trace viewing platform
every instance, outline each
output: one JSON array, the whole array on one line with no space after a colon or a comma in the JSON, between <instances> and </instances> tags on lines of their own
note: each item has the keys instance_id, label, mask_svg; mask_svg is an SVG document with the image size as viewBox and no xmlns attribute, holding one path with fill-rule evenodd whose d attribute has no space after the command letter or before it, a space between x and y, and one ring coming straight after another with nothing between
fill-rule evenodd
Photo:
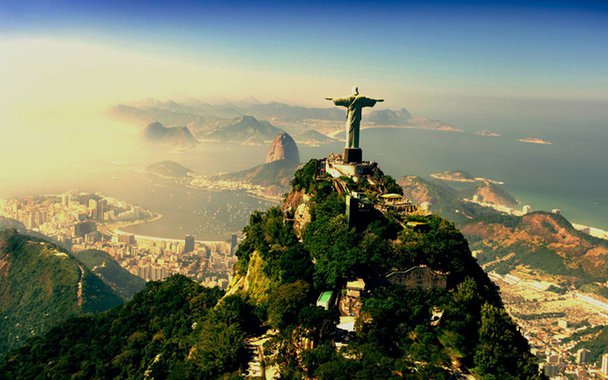
<instances>
[{"instance_id":1,"label":"viewing platform","mask_svg":"<svg viewBox=\"0 0 608 380\"><path fill-rule=\"evenodd\" d=\"M356 163L350 162L345 162L342 156L337 154L330 154L325 161L325 172L334 178L338 178L344 176L352 178L356 182L358 182L360 178L367 175L371 175L378 166L377 162L371 161L364 161Z\"/></svg>"}]
</instances>

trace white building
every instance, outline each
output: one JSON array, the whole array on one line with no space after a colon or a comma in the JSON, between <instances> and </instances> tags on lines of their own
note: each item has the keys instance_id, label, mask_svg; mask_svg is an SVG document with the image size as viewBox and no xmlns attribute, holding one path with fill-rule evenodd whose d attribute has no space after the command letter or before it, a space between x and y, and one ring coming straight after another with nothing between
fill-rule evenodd
<instances>
[{"instance_id":1,"label":"white building","mask_svg":"<svg viewBox=\"0 0 608 380\"><path fill-rule=\"evenodd\" d=\"M602 355L601 366L601 373L606 376L608 376L608 353L606 353Z\"/></svg>"}]
</instances>

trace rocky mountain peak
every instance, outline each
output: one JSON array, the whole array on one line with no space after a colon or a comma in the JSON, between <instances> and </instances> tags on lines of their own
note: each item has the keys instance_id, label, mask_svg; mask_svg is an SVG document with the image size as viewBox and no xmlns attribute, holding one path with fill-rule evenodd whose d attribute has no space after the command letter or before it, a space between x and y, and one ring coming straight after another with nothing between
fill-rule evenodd
<instances>
[{"instance_id":1,"label":"rocky mountain peak","mask_svg":"<svg viewBox=\"0 0 608 380\"><path fill-rule=\"evenodd\" d=\"M271 144L271 146L266 157L266 163L268 163L284 159L297 163L301 162L300 161L299 153L297 145L291 136L285 132L283 132L276 135Z\"/></svg>"}]
</instances>

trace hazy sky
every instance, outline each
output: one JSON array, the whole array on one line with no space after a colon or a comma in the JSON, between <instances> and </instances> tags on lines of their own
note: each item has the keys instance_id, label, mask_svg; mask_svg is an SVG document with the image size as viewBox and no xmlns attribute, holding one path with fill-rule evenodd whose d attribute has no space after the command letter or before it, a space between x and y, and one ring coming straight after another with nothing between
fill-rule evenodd
<instances>
[{"instance_id":1,"label":"hazy sky","mask_svg":"<svg viewBox=\"0 0 608 380\"><path fill-rule=\"evenodd\" d=\"M364 93L387 99L381 107L396 108L404 106L417 115L448 118L452 115L520 113L524 107L541 117L585 109L585 116L608 107L608 2L562 1L520 2L442 1L286 1L264 2L222 1L54 1L0 0L0 157L4 178L28 177L61 171L78 156L112 156L118 134L133 136L135 132L102 116L110 105L150 98L165 100L192 98L237 100L252 95L263 101L282 101L294 104L325 106L323 97L345 95L355 83ZM33 162L26 169L16 163Z\"/></svg>"},{"instance_id":2,"label":"hazy sky","mask_svg":"<svg viewBox=\"0 0 608 380\"><path fill-rule=\"evenodd\" d=\"M4 1L0 2L1 102L23 106L30 101L54 104L124 100L142 97L168 98L177 97L234 97L253 95L263 100L277 100L320 105L324 95L341 95L355 82L368 93L382 95L393 105L432 109L432 103L443 96L552 98L608 101L608 2L560 1L520 2L440 1L407 2L391 1L206 2L202 1Z\"/></svg>"}]
</instances>

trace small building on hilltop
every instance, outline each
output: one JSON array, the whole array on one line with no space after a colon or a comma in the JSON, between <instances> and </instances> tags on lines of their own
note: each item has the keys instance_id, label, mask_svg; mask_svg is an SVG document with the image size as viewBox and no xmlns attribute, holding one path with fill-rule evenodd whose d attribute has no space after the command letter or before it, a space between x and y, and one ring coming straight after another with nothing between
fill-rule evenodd
<instances>
[{"instance_id":1,"label":"small building on hilltop","mask_svg":"<svg viewBox=\"0 0 608 380\"><path fill-rule=\"evenodd\" d=\"M406 270L399 270L391 272L385 276L390 283L402 285L408 288L421 288L425 290L438 289L445 289L447 286L447 280L449 273L442 272L433 270L425 265L418 265L420 266L415 266Z\"/></svg>"},{"instance_id":2,"label":"small building on hilltop","mask_svg":"<svg viewBox=\"0 0 608 380\"><path fill-rule=\"evenodd\" d=\"M377 209L383 212L391 211L403 214L407 214L414 213L417 209L415 205L409 200L405 197L400 194L391 193L387 194L383 194L379 197L379 201L376 205Z\"/></svg>"},{"instance_id":3,"label":"small building on hilltop","mask_svg":"<svg viewBox=\"0 0 608 380\"><path fill-rule=\"evenodd\" d=\"M323 291L319 296L316 303L316 306L321 307L322 307L326 310L328 310L333 307L334 303L334 292L332 291Z\"/></svg>"},{"instance_id":4,"label":"small building on hilltop","mask_svg":"<svg viewBox=\"0 0 608 380\"><path fill-rule=\"evenodd\" d=\"M351 178L356 182L362 177L372 174L377 169L378 165L375 161L365 161L354 163L344 161L341 155L334 154L330 154L325 161L325 168L324 172L328 174L334 178L338 178L344 176Z\"/></svg>"},{"instance_id":5,"label":"small building on hilltop","mask_svg":"<svg viewBox=\"0 0 608 380\"><path fill-rule=\"evenodd\" d=\"M410 229L415 232L424 233L425 233L430 231L430 227L428 223L424 222L421 222L411 221L406 223L406 227Z\"/></svg>"},{"instance_id":6,"label":"small building on hilltop","mask_svg":"<svg viewBox=\"0 0 608 380\"><path fill-rule=\"evenodd\" d=\"M362 306L361 298L362 294L365 290L365 283L363 279L356 279L355 281L351 281L347 282L346 286L340 299L339 306L340 315L345 316L358 317Z\"/></svg>"},{"instance_id":7,"label":"small building on hilltop","mask_svg":"<svg viewBox=\"0 0 608 380\"><path fill-rule=\"evenodd\" d=\"M348 222L350 226L354 226L359 224L370 220L373 208L374 208L373 203L363 194L355 192L351 192L350 194L347 194L345 199L346 205L345 215Z\"/></svg>"}]
</instances>

